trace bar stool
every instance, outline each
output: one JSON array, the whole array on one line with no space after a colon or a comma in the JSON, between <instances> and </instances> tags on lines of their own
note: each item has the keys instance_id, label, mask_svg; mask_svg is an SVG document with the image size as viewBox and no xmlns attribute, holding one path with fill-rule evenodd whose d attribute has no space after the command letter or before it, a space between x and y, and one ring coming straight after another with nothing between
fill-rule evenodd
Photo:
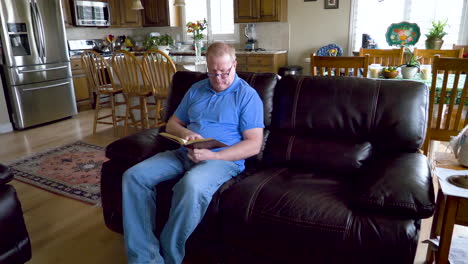
<instances>
[{"instance_id":1,"label":"bar stool","mask_svg":"<svg viewBox=\"0 0 468 264\"><path fill-rule=\"evenodd\" d=\"M97 129L97 125L100 124L112 125L114 130L114 135L116 134L118 122L123 121L125 116L116 114L116 107L122 105L126 105L126 100L124 95L124 101L117 102L115 96L118 94L122 94L122 88L117 88L114 83L111 68L104 57L92 50L86 50L81 54L81 58L87 77L89 84L96 96L95 112L94 116L93 133L94 135ZM111 113L105 113L103 109L110 109ZM107 120L111 117L111 121Z\"/></svg>"},{"instance_id":2,"label":"bar stool","mask_svg":"<svg viewBox=\"0 0 468 264\"><path fill-rule=\"evenodd\" d=\"M126 112L124 120L124 133L127 134L129 125L138 129L150 128L150 112L157 112L156 102L148 101L148 99L154 96L154 88L148 77L146 72L143 71L142 66L137 57L129 52L122 50L122 51L115 53L112 58L112 67L116 74L118 80L123 91L127 98L126 102L127 102ZM134 111L139 111L139 121L136 117L130 123L128 119L132 117Z\"/></svg>"},{"instance_id":3,"label":"bar stool","mask_svg":"<svg viewBox=\"0 0 468 264\"><path fill-rule=\"evenodd\" d=\"M154 124L153 122L153 127L159 127L165 124L163 118L163 104L164 100L166 100L168 96L172 78L176 71L176 67L174 63L170 57L165 53L159 50L150 50L144 53L142 60L144 75L147 76L152 85L154 89L154 96L156 103L156 110Z\"/></svg>"}]
</instances>

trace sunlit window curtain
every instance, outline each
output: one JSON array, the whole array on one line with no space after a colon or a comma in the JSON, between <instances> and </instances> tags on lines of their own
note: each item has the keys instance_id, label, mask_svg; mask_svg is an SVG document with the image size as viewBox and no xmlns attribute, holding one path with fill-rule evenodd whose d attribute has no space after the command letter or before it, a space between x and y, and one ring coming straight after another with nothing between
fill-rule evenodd
<instances>
[{"instance_id":1,"label":"sunlit window curtain","mask_svg":"<svg viewBox=\"0 0 468 264\"><path fill-rule=\"evenodd\" d=\"M415 46L419 48L425 48L426 33L428 33L433 20L440 20L445 21L447 18L449 26L444 30L448 33L444 38L444 42L443 49L450 49L454 43L459 43L460 31L465 20L463 15L467 0L353 0L350 34L351 51L358 51L361 46L363 33L369 34L377 43L379 48L390 48L386 41L385 35L388 27L393 23L398 23L404 21L418 24L421 32L421 36L418 42Z\"/></svg>"},{"instance_id":2,"label":"sunlit window curtain","mask_svg":"<svg viewBox=\"0 0 468 264\"><path fill-rule=\"evenodd\" d=\"M233 0L186 0L185 15L186 22L193 21L191 22L202 21L205 17L208 22L208 29L204 32L205 40L209 39L210 41L221 40L235 40L235 31L233 6L234 6ZM191 34L187 34L186 41L190 41L193 39Z\"/></svg>"}]
</instances>

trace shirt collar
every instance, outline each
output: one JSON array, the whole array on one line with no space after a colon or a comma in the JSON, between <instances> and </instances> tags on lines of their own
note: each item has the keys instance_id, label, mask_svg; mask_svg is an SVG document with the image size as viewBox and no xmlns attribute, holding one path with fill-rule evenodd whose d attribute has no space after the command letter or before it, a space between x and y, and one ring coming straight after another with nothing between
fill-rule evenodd
<instances>
[{"instance_id":1,"label":"shirt collar","mask_svg":"<svg viewBox=\"0 0 468 264\"><path fill-rule=\"evenodd\" d=\"M235 75L235 76L233 81L230 86L226 89L220 92L217 92L211 88L211 82L209 82L209 90L213 93L217 94L218 95L222 95L235 92L239 89L239 82L240 84L239 78L236 72Z\"/></svg>"}]
</instances>

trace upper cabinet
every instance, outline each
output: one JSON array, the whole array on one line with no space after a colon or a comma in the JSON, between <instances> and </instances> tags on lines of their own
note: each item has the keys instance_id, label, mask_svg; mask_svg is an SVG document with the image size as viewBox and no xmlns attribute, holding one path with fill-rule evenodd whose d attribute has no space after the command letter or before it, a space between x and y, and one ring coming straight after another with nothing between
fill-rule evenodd
<instances>
[{"instance_id":1,"label":"upper cabinet","mask_svg":"<svg viewBox=\"0 0 468 264\"><path fill-rule=\"evenodd\" d=\"M178 24L179 18L179 14L173 4L173 0L142 0L142 4L144 8L142 11L143 21L143 26L147 27L158 26L181 26Z\"/></svg>"},{"instance_id":2,"label":"upper cabinet","mask_svg":"<svg viewBox=\"0 0 468 264\"><path fill-rule=\"evenodd\" d=\"M168 0L141 0L144 7L142 11L143 19L143 26L170 26L170 21L168 4Z\"/></svg>"},{"instance_id":3,"label":"upper cabinet","mask_svg":"<svg viewBox=\"0 0 468 264\"><path fill-rule=\"evenodd\" d=\"M74 25L73 24L71 12L69 1L70 0L61 0L62 10L64 23L65 27L69 27Z\"/></svg>"},{"instance_id":4,"label":"upper cabinet","mask_svg":"<svg viewBox=\"0 0 468 264\"><path fill-rule=\"evenodd\" d=\"M267 22L287 22L287 0L234 0L234 19L235 23L244 23Z\"/></svg>"},{"instance_id":5,"label":"upper cabinet","mask_svg":"<svg viewBox=\"0 0 468 264\"><path fill-rule=\"evenodd\" d=\"M111 13L111 27L142 27L141 10L132 10L131 8L133 0L109 0L110 9Z\"/></svg>"}]
</instances>

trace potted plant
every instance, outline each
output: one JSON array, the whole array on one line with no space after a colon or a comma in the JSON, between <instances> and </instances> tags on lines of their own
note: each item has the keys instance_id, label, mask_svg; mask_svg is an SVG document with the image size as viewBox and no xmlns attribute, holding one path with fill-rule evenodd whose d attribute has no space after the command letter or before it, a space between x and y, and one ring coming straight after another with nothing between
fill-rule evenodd
<instances>
[{"instance_id":1,"label":"potted plant","mask_svg":"<svg viewBox=\"0 0 468 264\"><path fill-rule=\"evenodd\" d=\"M165 52L168 53L174 42L173 38L169 35L167 34L163 34L165 35L156 36L152 36L148 38L144 41L144 47L148 50L156 48Z\"/></svg>"},{"instance_id":2,"label":"potted plant","mask_svg":"<svg viewBox=\"0 0 468 264\"><path fill-rule=\"evenodd\" d=\"M448 20L442 21L438 20L440 21L432 21L432 28L429 29L429 33L425 35L427 38L425 43L426 49L441 49L443 42L444 42L442 38L447 34L444 30L445 28L448 24Z\"/></svg>"},{"instance_id":3,"label":"potted plant","mask_svg":"<svg viewBox=\"0 0 468 264\"><path fill-rule=\"evenodd\" d=\"M411 79L414 77L418 70L420 66L419 57L416 57L413 52L407 47L405 47L405 63L401 65L397 66L401 68L401 73L403 78L406 79Z\"/></svg>"}]
</instances>

